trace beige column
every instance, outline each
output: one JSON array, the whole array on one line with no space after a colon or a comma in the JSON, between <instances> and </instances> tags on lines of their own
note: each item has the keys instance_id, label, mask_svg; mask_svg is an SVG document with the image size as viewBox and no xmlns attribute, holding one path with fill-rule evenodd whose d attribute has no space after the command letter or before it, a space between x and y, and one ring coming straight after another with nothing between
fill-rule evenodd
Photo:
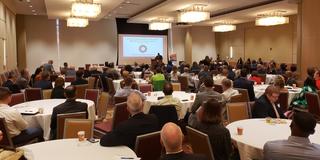
<instances>
[{"instance_id":1,"label":"beige column","mask_svg":"<svg viewBox=\"0 0 320 160\"><path fill-rule=\"evenodd\" d=\"M26 34L25 25L24 16L22 15L17 15L16 18L16 27L17 45L17 64L19 69L27 68L26 67Z\"/></svg>"},{"instance_id":2,"label":"beige column","mask_svg":"<svg viewBox=\"0 0 320 160\"><path fill-rule=\"evenodd\" d=\"M191 64L192 62L192 38L190 29L189 27L186 31L185 42L185 61L186 63Z\"/></svg>"}]
</instances>

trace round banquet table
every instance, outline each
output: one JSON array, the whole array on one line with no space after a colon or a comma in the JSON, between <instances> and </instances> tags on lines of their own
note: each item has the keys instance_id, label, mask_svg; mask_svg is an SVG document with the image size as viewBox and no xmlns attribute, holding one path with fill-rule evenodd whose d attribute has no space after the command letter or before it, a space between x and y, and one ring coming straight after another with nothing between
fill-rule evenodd
<instances>
[{"instance_id":1,"label":"round banquet table","mask_svg":"<svg viewBox=\"0 0 320 160\"><path fill-rule=\"evenodd\" d=\"M119 160L123 157L131 158L133 159L137 157L135 153L129 148L125 146L108 147L104 147L100 146L99 142L97 143L91 143L87 141L79 142L78 139L61 139L59 140L47 141L24 146L19 148L24 151L24 156L29 160L105 160Z\"/></svg>"},{"instance_id":2,"label":"round banquet table","mask_svg":"<svg viewBox=\"0 0 320 160\"><path fill-rule=\"evenodd\" d=\"M265 89L270 85L254 85L254 89L255 97L258 98L262 96L265 92ZM297 88L293 89L288 89L289 95L288 94L288 99L289 105L293 99L297 96L298 96L302 89L300 88ZM288 86L287 86L285 87L290 87ZM290 88L292 88L291 86Z\"/></svg>"},{"instance_id":3,"label":"round banquet table","mask_svg":"<svg viewBox=\"0 0 320 160\"><path fill-rule=\"evenodd\" d=\"M192 107L196 94L194 93L187 93L183 91L174 91L172 95L174 97L179 99L183 105L182 109L181 107L180 115L179 119L183 119L189 109L190 108ZM159 91L155 92L151 92L151 96L147 96L147 94L145 94L147 99L146 100L144 104L143 112L147 114L149 111L151 106L156 104L159 100L158 101L158 97L164 97L164 93L162 91ZM194 99L192 101L191 98L192 94L194 97Z\"/></svg>"},{"instance_id":4,"label":"round banquet table","mask_svg":"<svg viewBox=\"0 0 320 160\"><path fill-rule=\"evenodd\" d=\"M263 159L263 147L266 142L276 140L283 140L287 139L291 134L290 127L291 120L280 120L287 122L282 124L268 124L265 119L248 119L246 120L242 120L231 123L225 127L229 129L231 136L232 140L236 141L239 151L241 160L256 159ZM311 135L309 138L312 143L320 144L320 125L317 123L315 134ZM243 127L243 135L237 135L237 127Z\"/></svg>"},{"instance_id":5,"label":"round banquet table","mask_svg":"<svg viewBox=\"0 0 320 160\"><path fill-rule=\"evenodd\" d=\"M29 109L39 108L43 108L43 114L39 113L35 115L23 115L23 117L28 123L28 127L40 127L43 129L44 133L44 140L48 140L50 136L50 128L51 118L52 112L54 107L65 102L67 100L63 99L46 99L44 100L39 100L26 102L22 103L12 106L12 107L16 109L21 113ZM77 101L87 103L88 107L88 118L94 120L95 118L95 109L94 102L90 100L81 99L77 99Z\"/></svg>"},{"instance_id":6,"label":"round banquet table","mask_svg":"<svg viewBox=\"0 0 320 160\"><path fill-rule=\"evenodd\" d=\"M123 79L119 80L113 80L114 87L116 91L122 87L120 87L120 83L122 80ZM148 82L146 80L138 78L133 79L139 84L148 84Z\"/></svg>"}]
</instances>

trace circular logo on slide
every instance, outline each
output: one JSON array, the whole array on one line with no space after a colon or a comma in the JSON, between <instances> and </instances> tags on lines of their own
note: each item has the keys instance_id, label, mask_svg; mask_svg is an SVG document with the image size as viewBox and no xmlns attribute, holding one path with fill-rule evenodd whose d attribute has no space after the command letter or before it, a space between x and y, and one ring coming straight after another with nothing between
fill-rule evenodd
<instances>
[{"instance_id":1,"label":"circular logo on slide","mask_svg":"<svg viewBox=\"0 0 320 160\"><path fill-rule=\"evenodd\" d=\"M147 50L147 46L143 45L140 45L139 48L139 50L141 53L145 53Z\"/></svg>"}]
</instances>

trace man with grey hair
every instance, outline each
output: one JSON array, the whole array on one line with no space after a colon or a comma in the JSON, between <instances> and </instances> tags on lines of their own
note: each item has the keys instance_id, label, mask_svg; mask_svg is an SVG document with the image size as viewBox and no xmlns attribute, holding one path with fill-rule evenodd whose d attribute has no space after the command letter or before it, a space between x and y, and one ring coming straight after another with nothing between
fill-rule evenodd
<instances>
[{"instance_id":1,"label":"man with grey hair","mask_svg":"<svg viewBox=\"0 0 320 160\"><path fill-rule=\"evenodd\" d=\"M164 147L165 147L166 153L166 154L161 157L160 160L204 160L208 159L206 157L202 155L188 154L184 153L183 148L182 150L183 135L181 129L175 124L171 122L169 122L164 125L161 131L161 142ZM193 146L196 147L198 146Z\"/></svg>"},{"instance_id":2,"label":"man with grey hair","mask_svg":"<svg viewBox=\"0 0 320 160\"><path fill-rule=\"evenodd\" d=\"M132 92L128 97L127 104L127 109L131 116L129 119L122 122L115 127L112 131L107 133L101 138L100 145L103 146L115 146L124 145L129 147L133 150L135 146L136 136L152 132L159 130L159 127L157 118L153 115L147 115L142 112L143 108L143 102L140 95L136 92Z\"/></svg>"}]
</instances>

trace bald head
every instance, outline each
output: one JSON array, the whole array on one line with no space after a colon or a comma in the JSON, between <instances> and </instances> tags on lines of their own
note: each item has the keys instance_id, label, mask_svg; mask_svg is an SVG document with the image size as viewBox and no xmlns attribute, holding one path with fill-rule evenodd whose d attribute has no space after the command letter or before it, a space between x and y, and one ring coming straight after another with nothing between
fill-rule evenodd
<instances>
[{"instance_id":1,"label":"bald head","mask_svg":"<svg viewBox=\"0 0 320 160\"><path fill-rule=\"evenodd\" d=\"M134 114L142 112L142 108L143 104L142 100L139 94L135 92L132 92L128 97L127 101L128 111L129 111L131 115L135 115Z\"/></svg>"},{"instance_id":2,"label":"bald head","mask_svg":"<svg viewBox=\"0 0 320 160\"><path fill-rule=\"evenodd\" d=\"M161 139L162 143L164 146L167 152L178 152L182 150L182 147L183 135L181 130L180 127L175 124L171 122L168 123L167 123L162 127L161 134Z\"/></svg>"}]
</instances>

